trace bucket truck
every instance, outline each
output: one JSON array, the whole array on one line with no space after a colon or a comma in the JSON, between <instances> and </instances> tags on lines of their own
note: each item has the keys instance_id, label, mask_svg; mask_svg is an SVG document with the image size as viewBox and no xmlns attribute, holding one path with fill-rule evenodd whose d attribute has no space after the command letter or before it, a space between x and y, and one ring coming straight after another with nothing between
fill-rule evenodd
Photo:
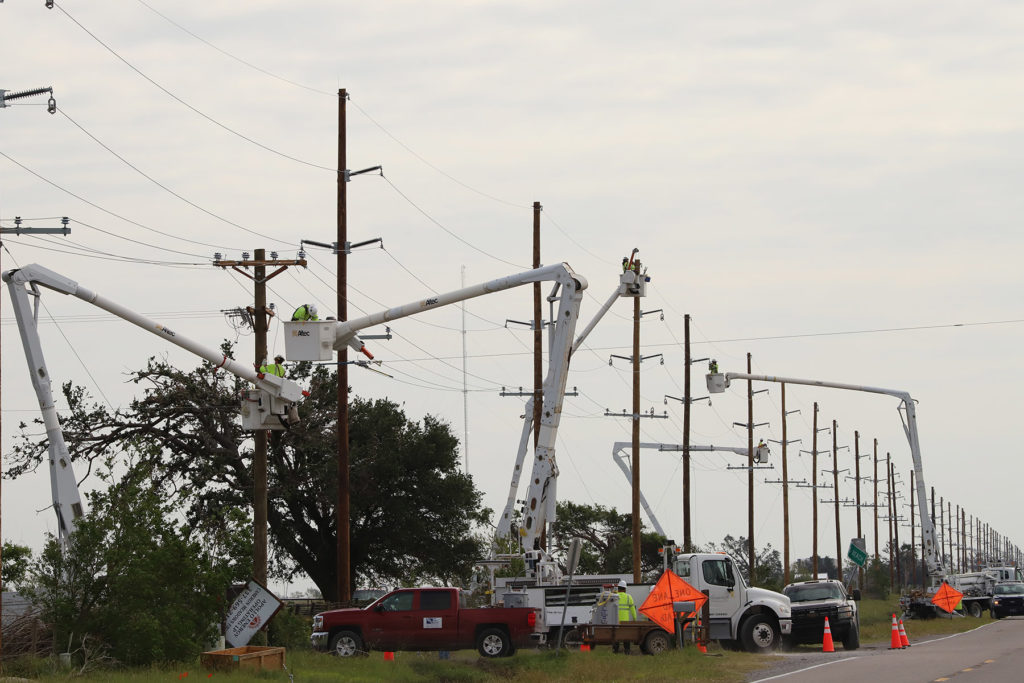
<instances>
[{"instance_id":1,"label":"bucket truck","mask_svg":"<svg viewBox=\"0 0 1024 683\"><path fill-rule=\"evenodd\" d=\"M917 500L921 520L923 553L928 573L934 583L940 583L946 576L941 557L936 549L934 524L927 508L927 488L924 480L918 433L915 401L908 392L883 388L823 381L741 373L726 373L714 372L706 375L707 386L710 393L723 393L734 379L805 385L889 395L900 399L899 409L905 433L909 443L915 472L915 484L917 488Z\"/></svg>"},{"instance_id":2,"label":"bucket truck","mask_svg":"<svg viewBox=\"0 0 1024 683\"><path fill-rule=\"evenodd\" d=\"M553 282L547 301L558 306L549 340L549 365L542 387L543 399L538 442L535 450L528 494L521 511L521 523L517 532L526 551L531 573L538 573L544 565L549 571L552 563L546 563L546 554L540 545L541 536L555 520L558 469L555 457L555 446L564 397L570 358L615 300L622 296L645 296L648 278L634 268L622 273L616 289L582 333L573 341L583 294L589 283L566 263L559 263L441 294L347 321L290 321L284 323L287 355L290 360L331 361L334 352L347 346L372 358L359 336L360 330L482 296L537 282ZM528 403L508 504L498 526L498 537L511 536L512 511L532 427L532 398Z\"/></svg>"},{"instance_id":3,"label":"bucket truck","mask_svg":"<svg viewBox=\"0 0 1024 683\"><path fill-rule=\"evenodd\" d=\"M255 389L244 391L241 402L242 427L248 430L281 430L297 423L298 417L295 405L307 393L296 383L288 379L258 372L253 367L228 358L220 350L201 345L166 326L151 320L112 301L66 277L37 264L32 264L22 268L4 272L1 277L8 286L34 389L38 399L48 439L48 453L53 507L57 517L60 541L65 544L84 510L73 468L54 403L49 372L46 365L38 332L38 312L42 288L79 298L166 340L255 385Z\"/></svg>"}]
</instances>

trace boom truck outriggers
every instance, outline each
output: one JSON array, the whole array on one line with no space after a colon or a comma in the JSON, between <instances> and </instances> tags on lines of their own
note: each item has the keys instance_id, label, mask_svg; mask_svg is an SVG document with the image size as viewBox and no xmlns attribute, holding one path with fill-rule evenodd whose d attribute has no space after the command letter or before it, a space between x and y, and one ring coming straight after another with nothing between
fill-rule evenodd
<instances>
[{"instance_id":1,"label":"boom truck outriggers","mask_svg":"<svg viewBox=\"0 0 1024 683\"><path fill-rule=\"evenodd\" d=\"M251 366L228 358L220 350L204 346L159 323L114 302L37 263L2 273L3 282L7 282L34 389L38 399L48 439L48 453L53 507L57 517L59 540L65 545L77 521L85 512L53 398L50 375L46 365L37 328L41 288L76 297L111 313L196 355L244 380L252 383L257 388L245 392L241 402L242 427L248 430L282 430L298 423L298 416L295 405L307 393L296 383L285 378L260 373Z\"/></svg>"}]
</instances>

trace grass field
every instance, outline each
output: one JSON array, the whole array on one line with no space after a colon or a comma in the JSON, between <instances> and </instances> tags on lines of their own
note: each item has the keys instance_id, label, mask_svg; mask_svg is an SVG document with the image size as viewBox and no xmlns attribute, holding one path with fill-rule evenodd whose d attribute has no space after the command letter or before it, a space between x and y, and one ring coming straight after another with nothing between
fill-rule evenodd
<instances>
[{"instance_id":1,"label":"grass field","mask_svg":"<svg viewBox=\"0 0 1024 683\"><path fill-rule=\"evenodd\" d=\"M390 681L466 683L506 681L537 683L572 681L675 681L684 677L688 680L716 682L744 682L750 673L770 666L774 656L729 652L712 645L707 656L692 647L665 653L656 657L615 655L606 647L590 652L522 651L512 658L482 659L473 651L454 652L450 660L440 660L437 653L395 653L395 661L385 661L379 651L363 658L343 660L306 649L292 649L287 652L287 671L244 673L207 672L201 669L196 662L120 671L99 671L80 676L59 670L54 660L34 660L13 662L5 666L4 674L48 682L73 680L91 683L140 683L148 681L274 681L304 683L336 681ZM863 644L889 643L891 618L898 600L863 600L860 605ZM929 636L967 631L992 621L987 615L981 618L942 618L904 622L911 642ZM814 651L817 646L800 646L800 651Z\"/></svg>"}]
</instances>

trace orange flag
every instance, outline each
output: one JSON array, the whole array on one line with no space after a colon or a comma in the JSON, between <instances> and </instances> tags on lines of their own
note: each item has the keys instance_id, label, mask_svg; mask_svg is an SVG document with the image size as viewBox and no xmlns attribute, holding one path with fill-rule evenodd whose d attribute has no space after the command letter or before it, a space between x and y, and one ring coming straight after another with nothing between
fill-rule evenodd
<instances>
[{"instance_id":1,"label":"orange flag","mask_svg":"<svg viewBox=\"0 0 1024 683\"><path fill-rule=\"evenodd\" d=\"M693 601L697 612L702 608L708 597L689 584L671 570L666 570L656 584L641 606L639 611L670 633L675 632L675 617L672 603L682 601Z\"/></svg>"},{"instance_id":2,"label":"orange flag","mask_svg":"<svg viewBox=\"0 0 1024 683\"><path fill-rule=\"evenodd\" d=\"M931 600L931 602L941 609L948 613L952 613L962 598L963 594L944 581L942 585Z\"/></svg>"}]
</instances>

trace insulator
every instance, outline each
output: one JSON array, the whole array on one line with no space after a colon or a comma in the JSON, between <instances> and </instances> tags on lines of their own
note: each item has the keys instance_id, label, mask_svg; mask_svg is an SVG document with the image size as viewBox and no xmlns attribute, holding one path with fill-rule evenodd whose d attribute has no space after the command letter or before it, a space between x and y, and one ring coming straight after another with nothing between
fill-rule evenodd
<instances>
[{"instance_id":1,"label":"insulator","mask_svg":"<svg viewBox=\"0 0 1024 683\"><path fill-rule=\"evenodd\" d=\"M217 261L221 261L222 259L222 253L218 252L217 251L214 255L214 260Z\"/></svg>"},{"instance_id":2,"label":"insulator","mask_svg":"<svg viewBox=\"0 0 1024 683\"><path fill-rule=\"evenodd\" d=\"M250 253L246 251L242 251L242 260L247 262L250 258Z\"/></svg>"},{"instance_id":3,"label":"insulator","mask_svg":"<svg viewBox=\"0 0 1024 683\"><path fill-rule=\"evenodd\" d=\"M275 251L270 252L271 260L275 260L274 261L278 260L278 253Z\"/></svg>"},{"instance_id":4,"label":"insulator","mask_svg":"<svg viewBox=\"0 0 1024 683\"><path fill-rule=\"evenodd\" d=\"M306 257L306 252L301 249L297 252L297 256L299 260L304 260Z\"/></svg>"},{"instance_id":5,"label":"insulator","mask_svg":"<svg viewBox=\"0 0 1024 683\"><path fill-rule=\"evenodd\" d=\"M47 106L47 111L51 114L55 114L56 110L56 104L55 99L51 96L48 101Z\"/></svg>"}]
</instances>

